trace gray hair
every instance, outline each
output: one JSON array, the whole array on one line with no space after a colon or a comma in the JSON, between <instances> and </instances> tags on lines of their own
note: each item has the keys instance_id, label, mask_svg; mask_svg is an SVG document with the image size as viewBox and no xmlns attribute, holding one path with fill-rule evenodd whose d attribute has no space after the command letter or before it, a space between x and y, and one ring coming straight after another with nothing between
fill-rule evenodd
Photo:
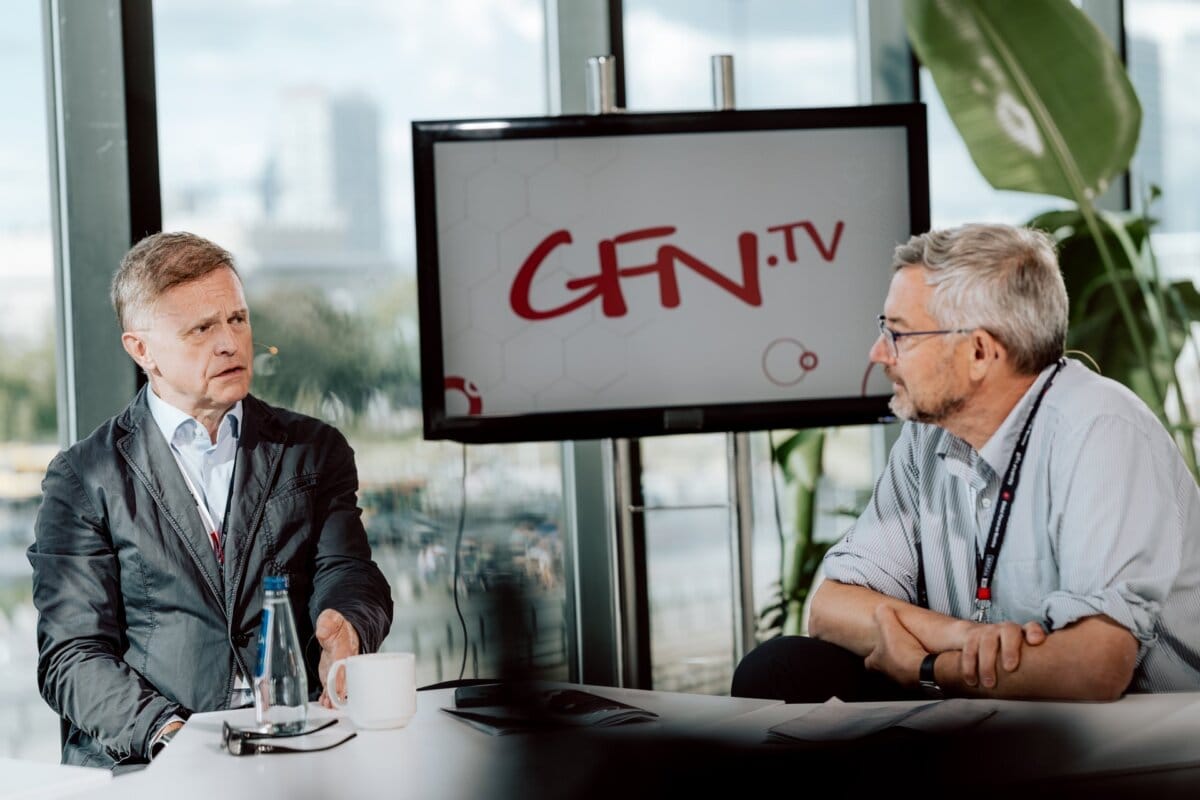
<instances>
[{"instance_id":1,"label":"gray hair","mask_svg":"<svg viewBox=\"0 0 1200 800\"><path fill-rule=\"evenodd\" d=\"M1064 352L1068 322L1068 297L1058 264L1054 240L1047 234L1036 229L990 224L971 224L917 235L894 250L893 269L898 270L912 265L927 268L926 283L934 288L927 310L943 328L983 328L1006 347L1013 368L1024 374L1035 374L1061 357Z\"/></svg>"},{"instance_id":2,"label":"gray hair","mask_svg":"<svg viewBox=\"0 0 1200 800\"><path fill-rule=\"evenodd\" d=\"M132 330L136 319L149 310L162 294L173 287L199 279L218 269L227 268L238 274L232 254L210 241L188 232L164 232L150 235L135 244L124 257L114 276L111 287L111 300L122 331Z\"/></svg>"}]
</instances>

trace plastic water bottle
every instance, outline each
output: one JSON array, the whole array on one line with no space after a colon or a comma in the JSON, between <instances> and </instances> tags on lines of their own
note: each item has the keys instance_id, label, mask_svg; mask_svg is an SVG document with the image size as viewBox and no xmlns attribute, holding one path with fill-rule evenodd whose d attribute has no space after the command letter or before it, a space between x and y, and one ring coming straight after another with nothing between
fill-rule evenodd
<instances>
[{"instance_id":1,"label":"plastic water bottle","mask_svg":"<svg viewBox=\"0 0 1200 800\"><path fill-rule=\"evenodd\" d=\"M287 589L287 577L273 575L265 577L263 606L258 646L258 661L253 680L257 724L265 731L276 733L291 733L303 729L307 716L308 685L305 665Z\"/></svg>"}]
</instances>

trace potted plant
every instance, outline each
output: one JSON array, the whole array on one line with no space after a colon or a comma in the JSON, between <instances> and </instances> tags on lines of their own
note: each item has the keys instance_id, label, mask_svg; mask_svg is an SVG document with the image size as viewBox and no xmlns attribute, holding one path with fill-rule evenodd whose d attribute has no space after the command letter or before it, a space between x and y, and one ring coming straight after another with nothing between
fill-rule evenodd
<instances>
[{"instance_id":1,"label":"potted plant","mask_svg":"<svg viewBox=\"0 0 1200 800\"><path fill-rule=\"evenodd\" d=\"M1068 346L1088 354L1101 371L1137 392L1172 432L1195 476L1197 472L1194 430L1176 365L1189 340L1192 322L1200 315L1200 297L1191 281L1167 282L1160 276L1150 243L1151 218L1147 208L1137 213L1115 214L1102 211L1096 203L1111 182L1127 169L1133 154L1141 121L1141 107L1120 59L1102 32L1068 0L1030 2L905 0L905 13L909 39L920 61L929 69L949 114L983 176L995 188L1054 195L1071 201L1075 208L1040 215L1029 222L1055 235L1060 245L1062 269L1072 301ZM1187 351L1200 360L1194 342Z\"/></svg>"},{"instance_id":2,"label":"potted plant","mask_svg":"<svg viewBox=\"0 0 1200 800\"><path fill-rule=\"evenodd\" d=\"M1193 424L1176 366L1184 351L1200 363L1200 348L1190 334L1192 323L1200 317L1200 295L1191 281L1166 282L1159 273L1151 245L1153 189L1140 211L1116 214L1099 209L1097 199L1131 162L1141 121L1141 106L1118 56L1100 30L1068 0L955 0L905 0L906 23L912 48L931 74L949 113L982 175L995 188L1052 195L1070 200L1075 207L1040 214L1027 223L1052 234L1058 240L1060 263L1071 302L1068 348L1086 355L1100 371L1136 391L1172 432L1194 475L1198 476ZM759 614L758 639L802 632L802 612L829 543L814 541L815 493L821 469L824 430L794 432L772 449L772 457L796 495L796 520L792 534L783 535L781 577L768 604Z\"/></svg>"}]
</instances>

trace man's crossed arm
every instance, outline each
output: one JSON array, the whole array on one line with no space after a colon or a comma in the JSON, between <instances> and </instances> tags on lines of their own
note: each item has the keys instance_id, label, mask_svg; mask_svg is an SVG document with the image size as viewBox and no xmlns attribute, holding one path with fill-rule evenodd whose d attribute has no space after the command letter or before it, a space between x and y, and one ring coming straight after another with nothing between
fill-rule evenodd
<instances>
[{"instance_id":1,"label":"man's crossed arm","mask_svg":"<svg viewBox=\"0 0 1200 800\"><path fill-rule=\"evenodd\" d=\"M863 656L867 667L886 674L902 686L916 687L920 663L928 653L938 653L935 672L939 685L953 695L1072 700L1113 700L1119 698L1131 681L1138 651L1137 641L1129 631L1104 615L1089 616L1053 633L1046 633L1039 622L987 624L952 618L861 587L825 580L814 596L809 627L813 637L830 641Z\"/></svg>"}]
</instances>

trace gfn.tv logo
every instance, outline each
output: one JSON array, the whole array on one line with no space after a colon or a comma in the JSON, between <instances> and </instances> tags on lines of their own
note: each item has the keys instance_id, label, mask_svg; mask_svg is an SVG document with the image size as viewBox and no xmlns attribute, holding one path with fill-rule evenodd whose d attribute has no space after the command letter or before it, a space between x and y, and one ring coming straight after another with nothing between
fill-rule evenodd
<instances>
[{"instance_id":1,"label":"gfn.tv logo","mask_svg":"<svg viewBox=\"0 0 1200 800\"><path fill-rule=\"evenodd\" d=\"M483 410L483 399L479 389L472 381L460 376L447 376L444 381L444 389L446 393L446 411L449 416L461 416L462 397L466 399L466 416L473 416L481 415Z\"/></svg>"}]
</instances>

